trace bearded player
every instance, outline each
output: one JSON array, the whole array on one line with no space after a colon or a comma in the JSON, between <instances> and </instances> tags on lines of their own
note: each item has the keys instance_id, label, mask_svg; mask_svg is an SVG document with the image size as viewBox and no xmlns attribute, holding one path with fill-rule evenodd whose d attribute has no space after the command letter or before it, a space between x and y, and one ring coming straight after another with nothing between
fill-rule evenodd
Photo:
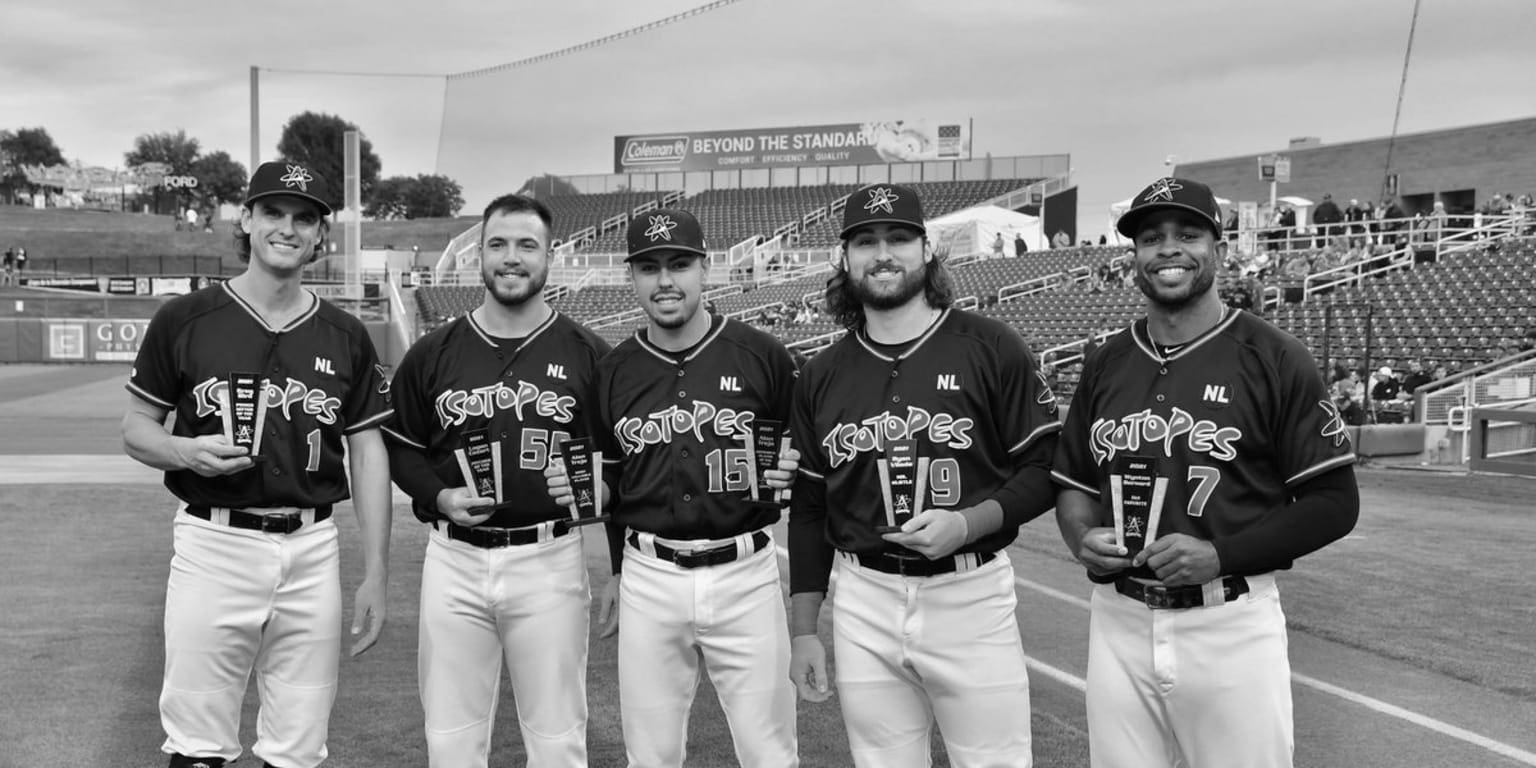
<instances>
[{"instance_id":1,"label":"bearded player","mask_svg":"<svg viewBox=\"0 0 1536 768\"><path fill-rule=\"evenodd\" d=\"M837 682L854 763L859 766L928 766L932 725L937 721L953 766L1027 766L1032 764L1028 678L1017 621L1013 571L1006 551L1022 524L1048 511L1055 501L1049 470L1059 425L1056 404L1020 334L999 322L955 309L949 273L928 240L916 191L899 185L877 183L852 193L845 208L839 268L827 288L827 307L850 332L806 363L796 389L791 432L803 454L789 522L793 645L792 678L804 699L819 701L829 697L824 648L815 631L832 569L839 577L831 611ZM918 493L912 517L893 532L886 532L890 444L915 440Z\"/></svg>"},{"instance_id":2,"label":"bearded player","mask_svg":"<svg viewBox=\"0 0 1536 768\"><path fill-rule=\"evenodd\" d=\"M729 725L740 766L797 766L794 692L787 676L789 650L778 563L769 528L781 518L781 507L770 498L752 496L753 429L760 419L785 424L796 369L785 347L767 333L703 310L700 305L709 267L702 228L690 212L659 208L635 218L627 232L629 272L648 323L598 364L598 388L605 478L617 476L609 535L614 575L603 591L599 619L611 635L610 614L617 622L620 707L626 749L631 768L681 767L686 755L685 734L702 658ZM796 464L793 448L762 474L777 489L787 488ZM550 468L548 491L561 504L570 502L571 488L561 468Z\"/></svg>"},{"instance_id":3,"label":"bearded player","mask_svg":"<svg viewBox=\"0 0 1536 768\"><path fill-rule=\"evenodd\" d=\"M564 439L592 434L594 370L609 346L588 330L548 307L544 297L552 230L551 212L541 201L508 194L491 201L482 217L480 252L485 295L479 307L415 342L395 375L396 418L387 427L394 480L412 497L415 516L431 526L423 565L418 668L430 765L457 768L487 765L503 661L510 674L529 766L586 766L586 680L589 592L580 536L569 524L570 511L547 497L543 472ZM467 433L487 429L501 489L479 496L459 467ZM483 508L509 500L516 503L493 511Z\"/></svg>"},{"instance_id":4,"label":"bearded player","mask_svg":"<svg viewBox=\"0 0 1536 768\"><path fill-rule=\"evenodd\" d=\"M248 269L227 282L168 301L150 323L127 386L132 396L122 426L125 450L132 458L166 472L165 485L181 502L173 527L174 548L165 606L165 667L160 709L171 767L218 767L240 755L239 716L248 678L255 669L260 702L253 753L275 768L312 768L328 756L325 744L338 673L342 613L337 530L331 508L351 495L364 543L364 576L355 597L353 656L373 645L384 622L391 506L387 455L379 427L390 415L388 384L363 323L302 287L301 270L324 250L330 190L322 176L299 163L263 163L252 176L236 234L237 251ZM239 414L232 404L243 389L249 408ZM177 418L168 432L164 420L174 410ZM351 488L343 467L343 454L351 470Z\"/></svg>"},{"instance_id":5,"label":"bearded player","mask_svg":"<svg viewBox=\"0 0 1536 768\"><path fill-rule=\"evenodd\" d=\"M1162 178L1142 191L1116 225L1135 245L1135 281L1147 298L1147 315L1088 357L1067 418L1052 474L1060 485L1057 516L1063 539L1096 585L1091 599L1087 699L1091 765L1102 768L1175 766L1291 766L1293 753L1292 706L1286 632L1274 572L1351 531L1359 512L1351 444L1310 354L1297 340L1252 315L1223 306L1213 285L1225 253L1217 201L1208 186L1188 179Z\"/></svg>"}]
</instances>

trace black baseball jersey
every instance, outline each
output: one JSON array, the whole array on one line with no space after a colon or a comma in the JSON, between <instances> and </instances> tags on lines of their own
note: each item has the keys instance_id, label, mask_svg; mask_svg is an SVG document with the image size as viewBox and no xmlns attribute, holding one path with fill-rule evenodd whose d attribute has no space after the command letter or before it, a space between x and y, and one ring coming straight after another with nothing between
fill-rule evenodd
<instances>
[{"instance_id":1,"label":"black baseball jersey","mask_svg":"<svg viewBox=\"0 0 1536 768\"><path fill-rule=\"evenodd\" d=\"M748 462L752 461L752 425L760 418L786 423L796 370L786 348L770 335L742 323L714 315L709 331L699 343L682 352L668 352L647 341L645 328L624 341L599 363L598 397L602 413L605 475L618 471L617 503L613 510L614 524L672 539L723 539L777 523L781 513L776 506L751 503Z\"/></svg>"},{"instance_id":2,"label":"black baseball jersey","mask_svg":"<svg viewBox=\"0 0 1536 768\"><path fill-rule=\"evenodd\" d=\"M1355 459L1343 419L1331 401L1310 352L1293 337L1249 313L1233 310L1209 331L1169 353L1149 340L1145 318L1110 339L1086 362L1058 446L1052 477L1060 484L1085 492L1101 502L1100 526L1113 526L1111 475L1124 476L1127 460L1147 459L1165 490L1156 536L1179 532L1212 541L1252 526L1288 500L1290 489L1329 470L1353 464Z\"/></svg>"},{"instance_id":3,"label":"black baseball jersey","mask_svg":"<svg viewBox=\"0 0 1536 768\"><path fill-rule=\"evenodd\" d=\"M395 473L397 483L413 497L413 512L426 522L444 517L436 510L436 496L442 489L467 485L456 452L464 446L465 431L487 428L500 453L501 501L522 501L519 507L498 510L482 525L512 528L570 516L569 508L557 506L547 492L543 471L566 438L592 436L596 425L593 404L596 363L610 348L588 329L555 311L550 317L524 339L500 339L487 333L469 313L417 340L401 361L392 384L396 413L384 429L391 442L391 451L414 450L424 457L436 481L409 488L404 473Z\"/></svg>"},{"instance_id":4,"label":"black baseball jersey","mask_svg":"<svg viewBox=\"0 0 1536 768\"><path fill-rule=\"evenodd\" d=\"M1004 323L956 309L947 309L924 334L909 344L888 347L872 342L862 331L850 333L806 363L795 393L791 435L801 454L801 479L825 483L826 539L835 549L864 554L897 549L875 530L887 522L879 469L888 440L915 439L918 459L926 460L925 497L917 503L923 508L966 508L991 498L1016 474L1019 458L1061 429L1055 400L1021 335ZM963 547L959 552L992 552L1007 546L1017 536L1017 525L1008 525Z\"/></svg>"},{"instance_id":5,"label":"black baseball jersey","mask_svg":"<svg viewBox=\"0 0 1536 768\"><path fill-rule=\"evenodd\" d=\"M188 437L224 433L223 413L230 373L255 373L264 378L265 419L259 452L264 460L244 472L208 478L186 469L166 472L165 485L176 496L189 504L236 507L290 506L309 507L341 501L350 496L344 466L343 436L380 426L391 415L389 384L366 329L357 318L311 294L311 308L281 329L269 327L256 311L225 282L166 302L156 313L148 327L126 387L144 401L175 412L173 435Z\"/></svg>"}]
</instances>

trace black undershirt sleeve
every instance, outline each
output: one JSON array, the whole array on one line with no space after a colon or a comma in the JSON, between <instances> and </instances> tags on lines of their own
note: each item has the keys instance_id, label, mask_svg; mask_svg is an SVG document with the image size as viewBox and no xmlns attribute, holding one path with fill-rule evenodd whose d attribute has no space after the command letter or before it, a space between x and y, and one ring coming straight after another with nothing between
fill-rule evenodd
<instances>
[{"instance_id":1,"label":"black undershirt sleeve","mask_svg":"<svg viewBox=\"0 0 1536 768\"><path fill-rule=\"evenodd\" d=\"M390 440L388 455L392 480L414 500L413 513L424 522L444 517L436 509L436 498L441 491L450 486L439 478L422 450L398 440Z\"/></svg>"},{"instance_id":2,"label":"black undershirt sleeve","mask_svg":"<svg viewBox=\"0 0 1536 768\"><path fill-rule=\"evenodd\" d=\"M1262 573L1289 566L1296 559L1317 550L1349 533L1357 522L1359 510L1359 493L1352 466L1342 466L1305 481L1296 487L1291 501L1272 510L1257 523L1236 534L1213 540L1224 575L1244 575Z\"/></svg>"},{"instance_id":3,"label":"black undershirt sleeve","mask_svg":"<svg viewBox=\"0 0 1536 768\"><path fill-rule=\"evenodd\" d=\"M1057 433L1053 432L1041 437L1015 458L1015 473L991 496L1003 508L1003 526L1017 528L1054 508L1057 490L1051 478L1051 470L1057 442Z\"/></svg>"},{"instance_id":4,"label":"black undershirt sleeve","mask_svg":"<svg viewBox=\"0 0 1536 768\"><path fill-rule=\"evenodd\" d=\"M797 478L793 489L788 524L788 542L791 594L806 592L826 592L835 553L828 539L826 528L826 484L824 480L813 478L801 473Z\"/></svg>"}]
</instances>

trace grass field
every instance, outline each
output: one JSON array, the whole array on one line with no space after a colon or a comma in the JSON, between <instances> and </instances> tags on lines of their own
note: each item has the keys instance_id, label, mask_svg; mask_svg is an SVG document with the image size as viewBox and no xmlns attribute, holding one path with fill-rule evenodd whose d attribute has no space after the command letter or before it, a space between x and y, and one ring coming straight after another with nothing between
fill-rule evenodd
<instances>
[{"instance_id":1,"label":"grass field","mask_svg":"<svg viewBox=\"0 0 1536 768\"><path fill-rule=\"evenodd\" d=\"M1363 468L1361 522L1350 537L1302 561L1280 579L1291 630L1298 766L1536 766L1536 598L1531 567L1536 546L1535 482L1524 479ZM148 474L126 483L92 484L91 479L123 464L114 428L124 400L121 368L28 367L0 367L0 456L0 557L6 578L0 586L0 766L86 763L110 766L163 766L156 706L162 657L160 620L170 544L171 498ZM1009 553L1018 576L1021 628L1031 667L1036 766L1087 766L1081 682L1085 660L1087 583L1065 553L1052 522L1044 518L1027 525ZM397 505L392 550L388 625L378 647L344 663L330 741L333 767L424 765L421 713L415 690L416 606L425 530ZM615 640L593 640L589 676L591 765L623 765L614 668ZM801 754L805 766L847 766L846 742L835 700L799 708ZM690 726L690 766L733 766L729 738L708 683L703 684ZM503 694L492 764L522 764L510 693ZM33 484L21 469L38 454L80 456L50 461L77 470L82 483ZM338 516L343 538L343 577L349 594L360 572L355 523L348 509ZM586 543L593 586L603 584L601 543L592 535Z\"/></svg>"}]
</instances>

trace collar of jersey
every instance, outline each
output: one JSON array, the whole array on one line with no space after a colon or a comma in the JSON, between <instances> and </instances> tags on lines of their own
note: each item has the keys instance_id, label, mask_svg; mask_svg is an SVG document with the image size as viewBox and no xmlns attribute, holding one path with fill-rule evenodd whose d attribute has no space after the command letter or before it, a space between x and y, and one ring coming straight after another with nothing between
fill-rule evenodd
<instances>
[{"instance_id":1,"label":"collar of jersey","mask_svg":"<svg viewBox=\"0 0 1536 768\"><path fill-rule=\"evenodd\" d=\"M310 296L311 303L308 309L295 318L282 328L272 328L264 317L246 300L235 291L227 280L220 285L227 294L266 330L278 333L283 333L298 327L319 310L319 298L306 288L305 292Z\"/></svg>"},{"instance_id":2,"label":"collar of jersey","mask_svg":"<svg viewBox=\"0 0 1536 768\"><path fill-rule=\"evenodd\" d=\"M687 354L679 358L676 353L665 350L655 345L648 340L646 333L648 325L637 330L635 334L635 339L641 348L668 363L677 364L687 363L697 356L722 332L729 321L726 317L719 315L713 315L711 328L701 340L695 344Z\"/></svg>"},{"instance_id":3,"label":"collar of jersey","mask_svg":"<svg viewBox=\"0 0 1536 768\"><path fill-rule=\"evenodd\" d=\"M880 359L890 362L902 360L911 355L933 336L944 323L952 310L946 308L940 314L922 334L913 341L902 353L893 357L877 349L867 335L867 329L861 329L855 336L858 342L871 354Z\"/></svg>"},{"instance_id":4,"label":"collar of jersey","mask_svg":"<svg viewBox=\"0 0 1536 768\"><path fill-rule=\"evenodd\" d=\"M490 334L476 322L471 312L466 312L463 316L469 328L482 340L493 349L499 349L500 345L495 337ZM515 353L525 347L552 325L559 314L557 310L552 309L549 317L526 336L513 352Z\"/></svg>"},{"instance_id":5,"label":"collar of jersey","mask_svg":"<svg viewBox=\"0 0 1536 768\"><path fill-rule=\"evenodd\" d=\"M1185 356L1219 334L1236 320L1240 312L1229 310L1223 307L1224 315L1217 324L1191 341L1184 344L1175 352L1165 357L1158 353L1147 329L1148 322L1145 318L1132 324L1131 334L1139 348L1150 358L1160 363L1165 363Z\"/></svg>"}]
</instances>

